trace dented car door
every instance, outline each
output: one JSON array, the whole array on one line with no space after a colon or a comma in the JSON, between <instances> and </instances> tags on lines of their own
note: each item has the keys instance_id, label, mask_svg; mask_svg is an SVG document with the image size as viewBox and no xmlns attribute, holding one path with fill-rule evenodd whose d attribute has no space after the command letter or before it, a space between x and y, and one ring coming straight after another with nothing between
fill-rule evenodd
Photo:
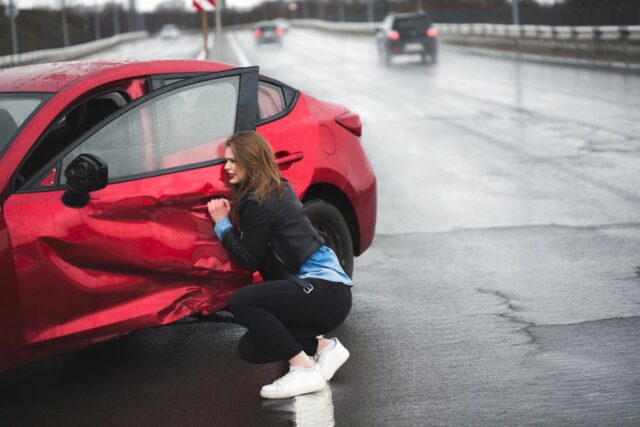
<instances>
[{"instance_id":1,"label":"dented car door","mask_svg":"<svg viewBox=\"0 0 640 427\"><path fill-rule=\"evenodd\" d=\"M133 102L106 123L101 123L53 159L18 192L8 197L3 208L13 252L18 291L22 352L44 341L57 340L61 345L96 342L129 330L164 324L194 313L208 313L224 308L231 293L251 280L251 275L232 262L215 236L205 205L212 197L229 197L229 191L223 179L223 140L236 131L256 129L257 67L250 67L196 77L163 88ZM80 154L92 154L108 165L108 186L90 193L89 203L82 207L69 207L61 200L66 188L64 170ZM40 188L37 184L54 168L59 171L54 187Z\"/></svg>"}]
</instances>

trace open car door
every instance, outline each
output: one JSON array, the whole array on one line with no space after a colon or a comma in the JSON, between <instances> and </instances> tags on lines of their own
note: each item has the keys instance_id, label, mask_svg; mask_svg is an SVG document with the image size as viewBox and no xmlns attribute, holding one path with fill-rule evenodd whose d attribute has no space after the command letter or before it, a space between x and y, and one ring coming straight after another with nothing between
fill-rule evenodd
<instances>
[{"instance_id":1,"label":"open car door","mask_svg":"<svg viewBox=\"0 0 640 427\"><path fill-rule=\"evenodd\" d=\"M229 191L223 180L223 141L236 131L256 129L258 67L250 67L199 76L164 87L133 102L99 124L55 158L18 192L8 197L4 206L4 213L12 245L18 285L21 352L26 355L52 339L57 345L47 346L51 353L102 340L126 331L168 323L193 313L208 313L224 308L231 293L251 280L251 275L232 262L215 236L205 203L213 197L229 197ZM96 156L109 167L106 187L90 192L86 204L72 207L62 201L66 188L65 169L82 154ZM37 183L57 170L55 187L41 188Z\"/></svg>"}]
</instances>

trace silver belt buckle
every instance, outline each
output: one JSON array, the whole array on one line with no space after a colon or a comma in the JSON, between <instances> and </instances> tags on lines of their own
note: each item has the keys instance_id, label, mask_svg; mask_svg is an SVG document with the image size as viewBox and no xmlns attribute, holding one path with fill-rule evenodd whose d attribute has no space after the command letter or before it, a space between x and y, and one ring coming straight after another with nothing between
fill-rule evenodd
<instances>
[{"instance_id":1,"label":"silver belt buckle","mask_svg":"<svg viewBox=\"0 0 640 427\"><path fill-rule=\"evenodd\" d=\"M313 290L314 288L312 284L308 282L305 282L305 287L303 287L303 291L307 294L310 294Z\"/></svg>"}]
</instances>

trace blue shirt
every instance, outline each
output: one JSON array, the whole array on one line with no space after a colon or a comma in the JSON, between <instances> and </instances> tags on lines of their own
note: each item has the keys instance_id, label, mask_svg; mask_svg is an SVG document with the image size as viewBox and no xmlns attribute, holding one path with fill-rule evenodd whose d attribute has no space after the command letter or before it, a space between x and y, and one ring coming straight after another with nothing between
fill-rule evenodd
<instances>
[{"instance_id":1,"label":"blue shirt","mask_svg":"<svg viewBox=\"0 0 640 427\"><path fill-rule=\"evenodd\" d=\"M296 276L302 279L307 278L315 278L352 286L352 281L342 268L334 251L329 247L323 245L314 252L302 265L296 274ZM214 230L219 240L223 240L224 234L233 228L231 221L227 218L223 218L215 224Z\"/></svg>"}]
</instances>

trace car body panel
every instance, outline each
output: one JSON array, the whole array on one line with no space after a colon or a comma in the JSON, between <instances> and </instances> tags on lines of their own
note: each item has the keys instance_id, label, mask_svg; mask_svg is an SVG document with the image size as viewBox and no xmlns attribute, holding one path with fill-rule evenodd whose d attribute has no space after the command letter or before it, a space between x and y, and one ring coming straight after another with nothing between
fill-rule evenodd
<instances>
[{"instance_id":1,"label":"car body panel","mask_svg":"<svg viewBox=\"0 0 640 427\"><path fill-rule=\"evenodd\" d=\"M310 116L305 100L302 95L296 104L286 117L286 120L276 120L258 126L256 130L270 142L279 165L282 175L287 178L298 195L308 186L312 178L317 152L307 148L318 144L318 125L317 120Z\"/></svg>"},{"instance_id":2,"label":"car body panel","mask_svg":"<svg viewBox=\"0 0 640 427\"><path fill-rule=\"evenodd\" d=\"M4 205L5 221L10 224L25 344L29 345L80 333L95 328L104 328L114 332L137 329L139 325L168 323L194 312L210 313L225 306L226 299L233 290L250 281L250 275L232 262L213 234L211 222L205 211L192 209L202 205L215 196L229 196L229 192L222 179L222 165L114 184L92 193L89 205L82 209L69 209L61 201L62 191L13 194ZM42 220L43 212L51 213L46 222Z\"/></svg>"},{"instance_id":3,"label":"car body panel","mask_svg":"<svg viewBox=\"0 0 640 427\"><path fill-rule=\"evenodd\" d=\"M336 123L335 117L349 111L344 106L321 101L305 93L304 99L311 115L315 117L321 122L319 152L310 184L329 183L344 193L351 203L356 219L359 245L354 249L357 255L361 254L372 244L375 232L377 205L377 185L374 171L363 150L359 138ZM339 147L330 145L329 140L333 140Z\"/></svg>"}]
</instances>

